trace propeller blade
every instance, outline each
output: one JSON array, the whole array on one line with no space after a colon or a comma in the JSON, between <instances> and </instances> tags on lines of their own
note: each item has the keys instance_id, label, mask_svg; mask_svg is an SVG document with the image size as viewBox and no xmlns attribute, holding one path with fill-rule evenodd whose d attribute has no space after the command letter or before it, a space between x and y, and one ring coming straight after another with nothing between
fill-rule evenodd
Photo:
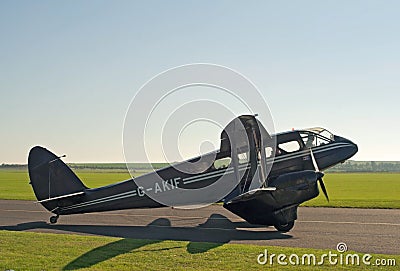
<instances>
[{"instance_id":1,"label":"propeller blade","mask_svg":"<svg viewBox=\"0 0 400 271\"><path fill-rule=\"evenodd\" d=\"M312 160L313 165L316 172L317 172L321 171L319 170L318 165L315 158L311 147L310 149L310 153Z\"/></svg>"},{"instance_id":2,"label":"propeller blade","mask_svg":"<svg viewBox=\"0 0 400 271\"><path fill-rule=\"evenodd\" d=\"M320 184L321 188L321 189L323 192L328 202L329 202L329 199L326 188L322 179L323 178L319 178L318 180Z\"/></svg>"}]
</instances>

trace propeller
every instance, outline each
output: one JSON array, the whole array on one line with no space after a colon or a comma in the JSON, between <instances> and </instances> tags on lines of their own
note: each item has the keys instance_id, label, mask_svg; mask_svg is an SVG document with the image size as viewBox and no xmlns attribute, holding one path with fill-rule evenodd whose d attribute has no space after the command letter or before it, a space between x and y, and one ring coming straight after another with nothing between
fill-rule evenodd
<instances>
[{"instance_id":1,"label":"propeller","mask_svg":"<svg viewBox=\"0 0 400 271\"><path fill-rule=\"evenodd\" d=\"M325 185L322 178L324 176L323 172L320 171L317 163L313 153L312 148L310 148L310 153L312 161L314 168L318 175L318 177L317 179L319 182L321 189L323 192L328 202L329 202L329 199Z\"/></svg>"}]
</instances>

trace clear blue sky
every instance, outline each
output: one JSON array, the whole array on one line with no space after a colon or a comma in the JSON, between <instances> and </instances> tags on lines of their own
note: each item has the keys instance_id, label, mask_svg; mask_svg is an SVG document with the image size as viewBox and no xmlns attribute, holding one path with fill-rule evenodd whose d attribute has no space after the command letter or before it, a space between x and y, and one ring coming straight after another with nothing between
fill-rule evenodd
<instances>
[{"instance_id":1,"label":"clear blue sky","mask_svg":"<svg viewBox=\"0 0 400 271\"><path fill-rule=\"evenodd\" d=\"M267 99L274 118L277 131L316 126L326 127L333 132L351 139L359 145L359 151L354 160L400 160L400 28L400 1L245 1L241 3L230 1L4 1L0 1L0 124L0 163L26 163L28 150L35 145L43 145L59 154L68 153L67 162L123 162L122 131L123 119L131 98L142 84L161 71L179 65L196 62L214 63L230 67L242 73L254 82Z\"/></svg>"}]
</instances>

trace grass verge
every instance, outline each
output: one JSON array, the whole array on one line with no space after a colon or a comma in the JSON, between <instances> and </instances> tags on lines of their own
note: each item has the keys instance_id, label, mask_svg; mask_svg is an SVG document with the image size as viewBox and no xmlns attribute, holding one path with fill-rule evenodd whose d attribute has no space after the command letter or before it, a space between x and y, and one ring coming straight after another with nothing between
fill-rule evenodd
<instances>
[{"instance_id":1,"label":"grass verge","mask_svg":"<svg viewBox=\"0 0 400 271\"><path fill-rule=\"evenodd\" d=\"M305 254L313 253L319 263L322 254L330 252L327 250L256 246L255 245L203 243L182 241L168 241L123 239L119 238L40 233L0 231L0 270L12 269L17 270L201 270L255 270L275 268L279 267L279 270L290 270L294 267L286 258L287 266L278 265L276 257L272 266L268 262L265 266L257 264L257 257L267 249L269 253L290 255L294 253L301 258ZM394 260L398 266L400 262L400 255L375 255L368 261L372 264L368 266L361 263L360 266L352 265L330 265L326 257L323 265L302 265L296 266L296 270L356 270L361 268L365 270L399 270L394 266L375 266L376 259ZM337 253L336 249L331 249L332 253ZM364 254L358 253L360 260ZM355 252L345 252L344 255Z\"/></svg>"}]
</instances>

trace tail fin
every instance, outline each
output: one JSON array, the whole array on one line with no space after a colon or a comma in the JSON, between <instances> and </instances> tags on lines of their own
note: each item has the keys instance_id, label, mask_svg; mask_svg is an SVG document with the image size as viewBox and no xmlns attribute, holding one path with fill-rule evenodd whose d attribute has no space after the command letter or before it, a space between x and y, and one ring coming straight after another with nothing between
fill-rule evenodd
<instances>
[{"instance_id":1,"label":"tail fin","mask_svg":"<svg viewBox=\"0 0 400 271\"><path fill-rule=\"evenodd\" d=\"M84 193L87 188L69 167L57 156L43 147L36 146L31 149L28 158L28 167L30 179L30 184L31 184L37 199L47 210L51 211L55 210L58 206L60 199L64 199L70 196L77 196Z\"/></svg>"}]
</instances>

